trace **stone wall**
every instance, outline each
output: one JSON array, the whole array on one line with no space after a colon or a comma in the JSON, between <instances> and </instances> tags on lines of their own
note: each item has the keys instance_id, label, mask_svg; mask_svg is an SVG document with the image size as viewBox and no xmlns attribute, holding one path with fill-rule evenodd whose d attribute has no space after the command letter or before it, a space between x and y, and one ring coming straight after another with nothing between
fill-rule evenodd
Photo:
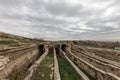
<instances>
[{"instance_id":1,"label":"stone wall","mask_svg":"<svg viewBox=\"0 0 120 80\"><path fill-rule=\"evenodd\" d=\"M30 79L34 76L34 72L40 64L44 58L48 55L49 49L47 45L44 45L44 50L45 52L40 56L39 57L34 63L35 64L31 65L32 66L28 69L29 73L25 78L24 80L32 80Z\"/></svg>"},{"instance_id":2,"label":"stone wall","mask_svg":"<svg viewBox=\"0 0 120 80\"><path fill-rule=\"evenodd\" d=\"M67 54L72 61L74 62L80 67L86 71L92 76L98 80L120 80L120 78L114 74L110 73L96 67L94 66L98 64L94 63L94 65L91 64L91 60L89 63L87 60L90 60L86 58L86 60L82 59L85 57L83 56L80 57L79 55L79 57L75 55L71 52L68 50L69 54ZM103 65L101 64L100 64L101 66ZM102 67L105 68L105 67L106 66Z\"/></svg>"},{"instance_id":3,"label":"stone wall","mask_svg":"<svg viewBox=\"0 0 120 80\"><path fill-rule=\"evenodd\" d=\"M11 76L12 72L16 70L18 72L24 70L24 69L29 67L37 58L39 54L38 51L38 49L34 49L33 51L25 53L26 54L22 56L11 62L10 61L2 71L1 69L0 76L0 80L2 80L4 78L8 78L10 74Z\"/></svg>"}]
</instances>

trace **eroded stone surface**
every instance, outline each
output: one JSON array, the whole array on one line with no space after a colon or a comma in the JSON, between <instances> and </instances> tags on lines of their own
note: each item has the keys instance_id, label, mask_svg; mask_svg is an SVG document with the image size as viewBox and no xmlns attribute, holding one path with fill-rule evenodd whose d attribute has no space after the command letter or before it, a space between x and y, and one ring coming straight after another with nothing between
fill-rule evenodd
<instances>
[{"instance_id":1,"label":"eroded stone surface","mask_svg":"<svg viewBox=\"0 0 120 80\"><path fill-rule=\"evenodd\" d=\"M8 57L0 56L0 70L2 70L9 61L9 58Z\"/></svg>"}]
</instances>

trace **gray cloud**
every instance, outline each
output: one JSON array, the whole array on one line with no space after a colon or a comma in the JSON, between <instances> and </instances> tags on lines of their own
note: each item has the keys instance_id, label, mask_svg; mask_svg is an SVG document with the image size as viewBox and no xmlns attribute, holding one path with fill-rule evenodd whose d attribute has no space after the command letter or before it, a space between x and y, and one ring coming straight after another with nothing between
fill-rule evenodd
<instances>
[{"instance_id":1,"label":"gray cloud","mask_svg":"<svg viewBox=\"0 0 120 80\"><path fill-rule=\"evenodd\" d=\"M120 1L116 0L69 0L0 0L0 31L16 34L28 37L29 33L33 39L34 37L48 39L52 40L67 39L80 39L107 40L111 39L112 40L120 40L120 36L119 38L120 32Z\"/></svg>"}]
</instances>

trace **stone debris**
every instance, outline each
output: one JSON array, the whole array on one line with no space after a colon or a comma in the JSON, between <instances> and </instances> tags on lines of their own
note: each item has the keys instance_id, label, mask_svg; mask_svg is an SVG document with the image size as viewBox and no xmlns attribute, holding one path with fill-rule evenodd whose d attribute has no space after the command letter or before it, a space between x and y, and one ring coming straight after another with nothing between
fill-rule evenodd
<instances>
[{"instance_id":1,"label":"stone debris","mask_svg":"<svg viewBox=\"0 0 120 80\"><path fill-rule=\"evenodd\" d=\"M53 72L48 76L50 76L50 80L54 79L53 78Z\"/></svg>"},{"instance_id":2,"label":"stone debris","mask_svg":"<svg viewBox=\"0 0 120 80\"><path fill-rule=\"evenodd\" d=\"M44 74L42 74L42 77L44 77Z\"/></svg>"},{"instance_id":3,"label":"stone debris","mask_svg":"<svg viewBox=\"0 0 120 80\"><path fill-rule=\"evenodd\" d=\"M54 64L51 64L47 67L51 68L53 65Z\"/></svg>"},{"instance_id":4,"label":"stone debris","mask_svg":"<svg viewBox=\"0 0 120 80\"><path fill-rule=\"evenodd\" d=\"M5 65L9 62L9 58L8 57L0 56L0 70L4 69Z\"/></svg>"}]
</instances>

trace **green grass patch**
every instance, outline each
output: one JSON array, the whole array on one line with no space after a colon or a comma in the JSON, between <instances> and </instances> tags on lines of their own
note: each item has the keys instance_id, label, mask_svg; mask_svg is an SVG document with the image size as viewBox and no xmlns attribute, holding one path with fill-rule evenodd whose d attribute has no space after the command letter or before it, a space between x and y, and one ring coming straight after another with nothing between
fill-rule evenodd
<instances>
[{"instance_id":1,"label":"green grass patch","mask_svg":"<svg viewBox=\"0 0 120 80\"><path fill-rule=\"evenodd\" d=\"M14 40L0 40L0 44L7 44L16 43Z\"/></svg>"},{"instance_id":2,"label":"green grass patch","mask_svg":"<svg viewBox=\"0 0 120 80\"><path fill-rule=\"evenodd\" d=\"M25 70L19 72L16 70L13 71L11 75L10 73L9 80L24 80L24 79L28 74L30 72L27 71L27 67Z\"/></svg>"},{"instance_id":3,"label":"green grass patch","mask_svg":"<svg viewBox=\"0 0 120 80\"><path fill-rule=\"evenodd\" d=\"M51 53L49 53L45 58L40 64L40 65L37 70L36 70L32 80L54 80L54 73L53 75L54 69L54 61L53 54Z\"/></svg>"},{"instance_id":4,"label":"green grass patch","mask_svg":"<svg viewBox=\"0 0 120 80\"><path fill-rule=\"evenodd\" d=\"M81 80L80 75L79 77L79 73L78 75L77 73L74 69L64 57L60 57L56 56L58 57L59 68L61 79L62 80Z\"/></svg>"}]
</instances>

